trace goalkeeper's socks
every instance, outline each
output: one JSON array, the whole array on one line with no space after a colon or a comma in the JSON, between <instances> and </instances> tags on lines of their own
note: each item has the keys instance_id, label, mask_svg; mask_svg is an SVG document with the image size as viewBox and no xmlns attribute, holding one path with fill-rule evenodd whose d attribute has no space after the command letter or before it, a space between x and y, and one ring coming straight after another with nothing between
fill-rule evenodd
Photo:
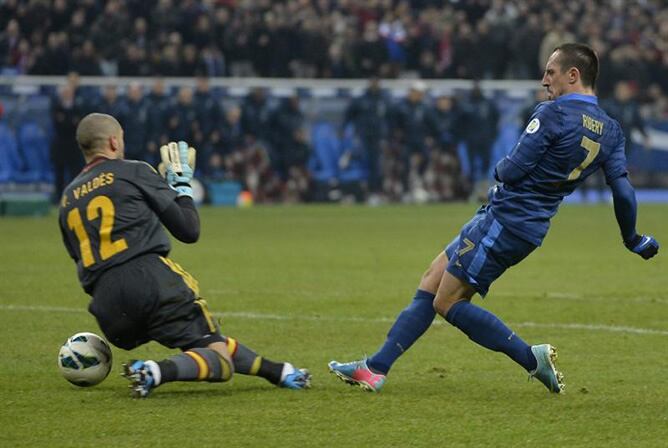
<instances>
[{"instance_id":1,"label":"goalkeeper's socks","mask_svg":"<svg viewBox=\"0 0 668 448\"><path fill-rule=\"evenodd\" d=\"M422 336L432 323L435 316L433 305L434 294L418 289L413 300L398 316L395 322L389 331L385 342L378 351L367 360L367 366L376 373L387 374L394 363L405 351L409 349L416 340Z\"/></svg>"},{"instance_id":2,"label":"goalkeeper's socks","mask_svg":"<svg viewBox=\"0 0 668 448\"><path fill-rule=\"evenodd\" d=\"M175 381L196 381L219 382L229 380L232 376L232 370L227 360L223 358L214 350L207 348L194 348L157 363L160 378L156 381L157 384ZM154 375L154 379L156 379L155 369L149 366Z\"/></svg>"},{"instance_id":3,"label":"goalkeeper's socks","mask_svg":"<svg viewBox=\"0 0 668 448\"><path fill-rule=\"evenodd\" d=\"M157 362L149 360L144 362L144 364L151 374L153 378L154 382L154 388L162 384L162 379L161 368Z\"/></svg>"},{"instance_id":4,"label":"goalkeeper's socks","mask_svg":"<svg viewBox=\"0 0 668 448\"><path fill-rule=\"evenodd\" d=\"M280 384L284 367L284 363L279 363L271 361L262 357L246 346L240 343L235 338L227 337L227 344L229 353L234 363L235 368L235 372L241 374L261 377L276 385Z\"/></svg>"},{"instance_id":5,"label":"goalkeeper's socks","mask_svg":"<svg viewBox=\"0 0 668 448\"><path fill-rule=\"evenodd\" d=\"M473 341L486 348L504 353L528 371L533 371L537 366L537 362L529 346L497 317L486 310L475 305L465 300L456 303L450 308L445 318L448 322L462 331Z\"/></svg>"}]
</instances>

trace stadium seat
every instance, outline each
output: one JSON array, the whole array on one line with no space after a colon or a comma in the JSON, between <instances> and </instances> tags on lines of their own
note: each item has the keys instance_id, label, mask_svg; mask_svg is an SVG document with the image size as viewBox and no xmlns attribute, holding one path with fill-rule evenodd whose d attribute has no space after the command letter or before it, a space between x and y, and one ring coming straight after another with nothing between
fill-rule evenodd
<instances>
[{"instance_id":1,"label":"stadium seat","mask_svg":"<svg viewBox=\"0 0 668 448\"><path fill-rule=\"evenodd\" d=\"M311 131L313 150L311 158L309 162L309 168L315 181L326 183L338 177L338 159L340 152L339 148L340 142L335 129L331 123L327 122L318 122L312 126Z\"/></svg>"},{"instance_id":2,"label":"stadium seat","mask_svg":"<svg viewBox=\"0 0 668 448\"><path fill-rule=\"evenodd\" d=\"M344 130L344 134L340 144L340 155L347 151L352 151L352 156L347 166L339 171L339 178L342 183L352 182L359 182L367 179L368 175L368 163L365 149L356 134L354 125L350 124Z\"/></svg>"},{"instance_id":3,"label":"stadium seat","mask_svg":"<svg viewBox=\"0 0 668 448\"><path fill-rule=\"evenodd\" d=\"M12 181L13 166L14 168L13 155L17 153L17 143L13 131L4 122L0 122L0 183L6 183Z\"/></svg>"},{"instance_id":4,"label":"stadium seat","mask_svg":"<svg viewBox=\"0 0 668 448\"><path fill-rule=\"evenodd\" d=\"M3 154L3 159L7 160L6 164L9 169L9 177L7 181L21 183L28 183L36 181L36 178L26 170L26 165L21 155L17 140L14 132L10 127L3 123L0 126L0 150Z\"/></svg>"},{"instance_id":5,"label":"stadium seat","mask_svg":"<svg viewBox=\"0 0 668 448\"><path fill-rule=\"evenodd\" d=\"M19 127L17 133L19 149L25 163L26 171L34 181L53 182L53 174L49 160L49 140L46 132L35 122L30 120L22 123Z\"/></svg>"}]
</instances>

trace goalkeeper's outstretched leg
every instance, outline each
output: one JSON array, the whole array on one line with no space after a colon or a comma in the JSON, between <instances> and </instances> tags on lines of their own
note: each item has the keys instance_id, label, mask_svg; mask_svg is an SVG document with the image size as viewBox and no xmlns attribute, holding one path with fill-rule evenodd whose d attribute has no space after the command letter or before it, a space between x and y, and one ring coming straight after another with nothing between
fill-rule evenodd
<instances>
[{"instance_id":1,"label":"goalkeeper's outstretched leg","mask_svg":"<svg viewBox=\"0 0 668 448\"><path fill-rule=\"evenodd\" d=\"M262 377L279 387L297 390L311 388L311 373L306 369L297 369L289 362L275 362L262 357L233 338L227 337L225 343L216 342L205 348L190 349L161 361L144 360L135 360L123 365L123 374L131 383L132 394L133 398L145 398L157 387L168 382L186 381L226 382L232 378L233 373Z\"/></svg>"}]
</instances>

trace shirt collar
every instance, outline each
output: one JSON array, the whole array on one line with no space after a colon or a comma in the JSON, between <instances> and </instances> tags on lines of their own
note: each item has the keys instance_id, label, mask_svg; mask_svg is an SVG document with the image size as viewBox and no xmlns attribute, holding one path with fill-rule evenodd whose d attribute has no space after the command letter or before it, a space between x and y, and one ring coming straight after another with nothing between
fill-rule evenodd
<instances>
[{"instance_id":1,"label":"shirt collar","mask_svg":"<svg viewBox=\"0 0 668 448\"><path fill-rule=\"evenodd\" d=\"M103 156L97 156L87 164L86 164L82 170L82 174L88 171L95 166L99 165L99 164L109 160L112 160L107 157Z\"/></svg>"},{"instance_id":2,"label":"shirt collar","mask_svg":"<svg viewBox=\"0 0 668 448\"><path fill-rule=\"evenodd\" d=\"M566 101L582 101L587 102L593 104L598 104L598 100L596 96L592 95L587 95L575 93L569 93L571 94L562 95L556 99L557 102Z\"/></svg>"}]
</instances>

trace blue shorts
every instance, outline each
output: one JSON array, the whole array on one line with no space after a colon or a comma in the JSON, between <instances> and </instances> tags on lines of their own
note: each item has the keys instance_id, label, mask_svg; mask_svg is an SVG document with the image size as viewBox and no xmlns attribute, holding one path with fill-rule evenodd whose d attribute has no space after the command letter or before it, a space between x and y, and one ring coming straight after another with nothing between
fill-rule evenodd
<instances>
[{"instance_id":1,"label":"blue shorts","mask_svg":"<svg viewBox=\"0 0 668 448\"><path fill-rule=\"evenodd\" d=\"M448 272L471 286L482 296L486 295L493 281L500 277L508 268L518 263L531 253L537 246L530 243L514 235L502 226L485 207L481 207L473 218L463 226L459 235L446 247L445 252L449 260L447 268Z\"/></svg>"}]
</instances>

